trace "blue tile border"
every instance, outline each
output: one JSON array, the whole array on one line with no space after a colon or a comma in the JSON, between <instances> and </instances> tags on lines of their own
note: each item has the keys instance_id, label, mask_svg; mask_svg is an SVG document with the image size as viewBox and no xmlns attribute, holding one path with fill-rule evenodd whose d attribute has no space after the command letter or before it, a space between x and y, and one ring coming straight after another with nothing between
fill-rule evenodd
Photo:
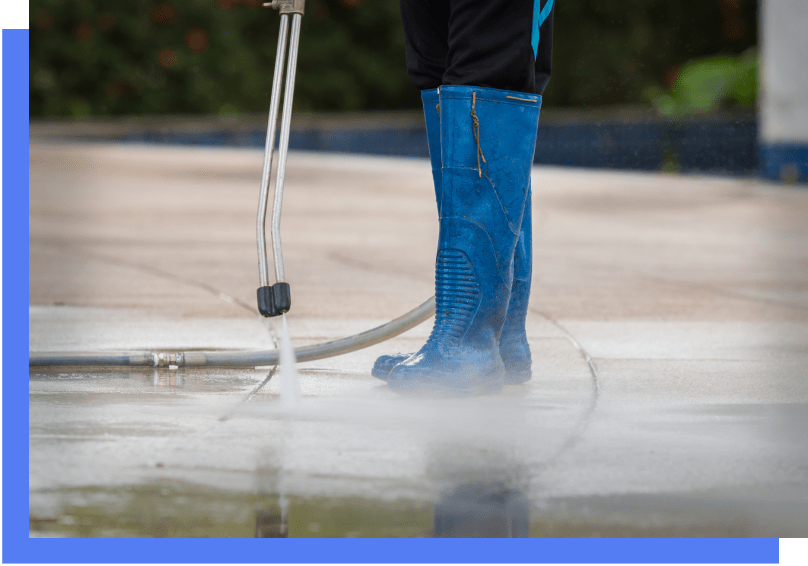
<instances>
[{"instance_id":1,"label":"blue tile border","mask_svg":"<svg viewBox=\"0 0 808 566\"><path fill-rule=\"evenodd\" d=\"M773 180L791 183L808 183L808 142L802 143L761 144L760 150L761 156L761 172L764 177Z\"/></svg>"}]
</instances>

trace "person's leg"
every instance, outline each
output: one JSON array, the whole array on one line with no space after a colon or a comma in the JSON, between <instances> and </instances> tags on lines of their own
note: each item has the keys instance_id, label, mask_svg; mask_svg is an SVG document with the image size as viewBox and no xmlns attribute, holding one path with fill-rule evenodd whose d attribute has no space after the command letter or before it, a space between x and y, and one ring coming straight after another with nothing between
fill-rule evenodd
<instances>
[{"instance_id":1,"label":"person's leg","mask_svg":"<svg viewBox=\"0 0 808 566\"><path fill-rule=\"evenodd\" d=\"M435 89L443 84L443 75L446 69L446 62L448 51L448 42L449 0L400 0L400 8L405 36L405 52L409 79L420 91Z\"/></svg>"},{"instance_id":2,"label":"person's leg","mask_svg":"<svg viewBox=\"0 0 808 566\"><path fill-rule=\"evenodd\" d=\"M539 96L515 91L456 85L440 86L442 186L439 208L440 226L435 281L436 313L432 333L424 346L414 355L391 370L387 385L398 391L461 395L498 392L503 386L504 366L499 351L500 336L506 317L511 291L514 252L520 233L530 182L530 174L541 100Z\"/></svg>"},{"instance_id":3,"label":"person's leg","mask_svg":"<svg viewBox=\"0 0 808 566\"><path fill-rule=\"evenodd\" d=\"M479 86L542 94L549 80L552 66L552 42L554 11L554 0L400 0L400 8L405 36L405 47L408 75L412 83L420 90L434 89L444 84Z\"/></svg>"},{"instance_id":4,"label":"person's leg","mask_svg":"<svg viewBox=\"0 0 808 566\"><path fill-rule=\"evenodd\" d=\"M537 1L534 7L534 17L533 30L531 36L535 55L534 76L534 93L542 95L550 79L552 67L552 44L554 13L554 0L543 0L541 4Z\"/></svg>"},{"instance_id":5,"label":"person's leg","mask_svg":"<svg viewBox=\"0 0 808 566\"><path fill-rule=\"evenodd\" d=\"M448 48L446 69L442 78L442 85L462 85L487 87L542 95L550 76L551 67L552 35L554 0L449 0L451 5L447 42Z\"/></svg>"},{"instance_id":6,"label":"person's leg","mask_svg":"<svg viewBox=\"0 0 808 566\"><path fill-rule=\"evenodd\" d=\"M497 1L452 0L452 32L445 27L444 19L450 16L446 2L415 0L401 0L401 9L407 41L407 62L411 81L421 88L451 81L457 83L482 83L529 92L542 92L549 78L552 31L552 0L542 6L539 2L530 0L530 20L525 18L527 2L505 2L496 7ZM527 207L519 231L518 243L510 267L514 282L499 346L506 372L505 383L521 383L531 378L531 358L525 332L525 323L531 276L531 251L530 195L528 186ZM437 200L441 200L441 177L436 174L436 156L440 151L440 138L435 134L439 116L430 114L432 109L424 96L424 103ZM371 373L375 376L386 380L395 365L409 358L411 353L379 357ZM505 55L492 61L489 53L503 48ZM473 39L479 35L487 44L480 47ZM492 26L497 27L504 33L491 34ZM443 62L448 62L450 68L441 74ZM496 14L491 13L492 5Z\"/></svg>"},{"instance_id":7,"label":"person's leg","mask_svg":"<svg viewBox=\"0 0 808 566\"><path fill-rule=\"evenodd\" d=\"M484 86L507 90L542 94L549 80L551 67L554 0L452 0L452 15L449 32L448 67L443 79L444 84ZM532 277L532 235L531 192L528 186L525 211L513 260L513 279L507 314L500 338L499 350L506 369L505 383L522 383L532 378L532 360L525 327Z\"/></svg>"}]
</instances>

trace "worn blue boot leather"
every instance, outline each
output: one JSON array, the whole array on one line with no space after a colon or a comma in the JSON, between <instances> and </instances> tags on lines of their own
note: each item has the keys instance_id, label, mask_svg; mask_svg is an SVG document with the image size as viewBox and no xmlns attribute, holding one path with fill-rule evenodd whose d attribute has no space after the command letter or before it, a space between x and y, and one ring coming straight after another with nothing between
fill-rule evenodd
<instances>
[{"instance_id":1,"label":"worn blue boot leather","mask_svg":"<svg viewBox=\"0 0 808 566\"><path fill-rule=\"evenodd\" d=\"M436 314L432 332L425 345L411 357L395 366L389 373L388 385L396 391L456 395L464 395L499 392L503 386L504 367L498 346L507 312L514 272L513 261L516 244L519 238L530 184L530 174L541 100L540 96L487 88L451 85L440 87L442 186L438 207L440 228L436 266Z\"/></svg>"},{"instance_id":2,"label":"worn blue boot leather","mask_svg":"<svg viewBox=\"0 0 808 566\"><path fill-rule=\"evenodd\" d=\"M521 384L532 378L532 360L525 329L525 324L531 285L532 263L532 228L531 195L529 190L520 234L513 260L514 278L508 310L500 341L500 352L505 368L504 384ZM441 179L439 99L437 89L422 91L423 103L436 198L440 202L442 187ZM386 381L392 368L412 356L411 352L379 356L375 362L371 372L373 376Z\"/></svg>"}]
</instances>

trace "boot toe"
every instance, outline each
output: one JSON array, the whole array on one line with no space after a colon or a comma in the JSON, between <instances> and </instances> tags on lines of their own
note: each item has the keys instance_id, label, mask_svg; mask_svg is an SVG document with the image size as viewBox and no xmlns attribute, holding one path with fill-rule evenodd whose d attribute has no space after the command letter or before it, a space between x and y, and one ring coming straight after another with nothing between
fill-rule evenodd
<instances>
[{"instance_id":1,"label":"boot toe","mask_svg":"<svg viewBox=\"0 0 808 566\"><path fill-rule=\"evenodd\" d=\"M387 381L391 370L398 364L406 360L414 354L411 353L399 353L391 355L383 355L377 358L371 371L371 375L384 381Z\"/></svg>"}]
</instances>

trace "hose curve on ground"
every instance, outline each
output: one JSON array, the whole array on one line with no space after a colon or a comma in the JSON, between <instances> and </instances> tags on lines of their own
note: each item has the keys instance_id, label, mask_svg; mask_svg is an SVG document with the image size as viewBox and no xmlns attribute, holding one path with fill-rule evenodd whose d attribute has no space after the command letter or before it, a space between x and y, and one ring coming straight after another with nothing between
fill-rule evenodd
<instances>
[{"instance_id":1,"label":"hose curve on ground","mask_svg":"<svg viewBox=\"0 0 808 566\"><path fill-rule=\"evenodd\" d=\"M166 352L139 351L133 352L51 352L29 353L29 367L72 366L95 367L130 367L134 366L161 367L175 366L182 367L249 367L277 365L279 361L279 349L265 351L200 351ZM398 318L376 328L348 337L328 342L296 348L295 355L298 363L337 356L362 349L379 343L396 336L418 325L435 314L435 297L433 296L419 306Z\"/></svg>"}]
</instances>

